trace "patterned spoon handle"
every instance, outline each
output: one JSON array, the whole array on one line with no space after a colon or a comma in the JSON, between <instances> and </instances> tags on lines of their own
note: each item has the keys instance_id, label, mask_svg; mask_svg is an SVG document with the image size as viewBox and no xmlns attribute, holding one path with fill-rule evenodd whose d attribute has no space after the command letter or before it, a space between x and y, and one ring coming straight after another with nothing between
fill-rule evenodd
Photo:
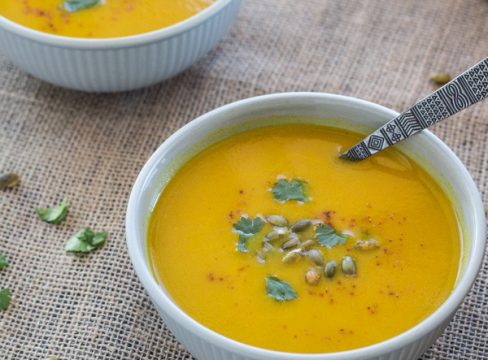
<instances>
[{"instance_id":1,"label":"patterned spoon handle","mask_svg":"<svg viewBox=\"0 0 488 360\"><path fill-rule=\"evenodd\" d=\"M486 58L425 98L421 100L408 110L384 125L342 154L341 158L355 161L364 159L440 121L445 119L466 108L482 100L488 96L488 58Z\"/></svg>"}]
</instances>

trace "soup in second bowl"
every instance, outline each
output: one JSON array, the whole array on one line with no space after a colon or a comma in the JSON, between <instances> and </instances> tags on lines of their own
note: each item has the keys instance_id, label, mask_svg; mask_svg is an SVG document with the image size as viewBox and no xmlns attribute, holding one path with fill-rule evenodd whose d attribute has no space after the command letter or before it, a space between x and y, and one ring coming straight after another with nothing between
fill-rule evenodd
<instances>
[{"instance_id":1,"label":"soup in second bowl","mask_svg":"<svg viewBox=\"0 0 488 360\"><path fill-rule=\"evenodd\" d=\"M65 36L85 38L102 38L119 37L138 34L163 28L185 20L212 4L216 0L24 0L20 1L14 0L0 0L0 15L27 27L44 32Z\"/></svg>"},{"instance_id":2,"label":"soup in second bowl","mask_svg":"<svg viewBox=\"0 0 488 360\"><path fill-rule=\"evenodd\" d=\"M390 149L365 161L353 163L337 159L341 151L357 142L362 136L347 131L312 125L284 125L259 128L235 135L211 146L186 163L165 186L150 217L148 228L148 254L155 276L184 311L203 325L232 339L263 348L289 352L316 353L354 349L383 341L410 328L432 313L448 297L455 283L460 259L461 232L452 204L435 180L417 164L396 149Z\"/></svg>"}]
</instances>

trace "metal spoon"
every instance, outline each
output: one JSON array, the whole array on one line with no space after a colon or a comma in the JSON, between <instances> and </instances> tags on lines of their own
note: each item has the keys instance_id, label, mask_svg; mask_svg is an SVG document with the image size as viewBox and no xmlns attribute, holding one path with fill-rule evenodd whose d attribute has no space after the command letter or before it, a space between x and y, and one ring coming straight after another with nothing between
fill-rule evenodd
<instances>
[{"instance_id":1,"label":"metal spoon","mask_svg":"<svg viewBox=\"0 0 488 360\"><path fill-rule=\"evenodd\" d=\"M482 100L488 96L488 57L458 76L431 94L418 102L413 106L372 133L342 154L341 158L355 161L362 160L394 144L399 142L424 129L429 127Z\"/></svg>"}]
</instances>

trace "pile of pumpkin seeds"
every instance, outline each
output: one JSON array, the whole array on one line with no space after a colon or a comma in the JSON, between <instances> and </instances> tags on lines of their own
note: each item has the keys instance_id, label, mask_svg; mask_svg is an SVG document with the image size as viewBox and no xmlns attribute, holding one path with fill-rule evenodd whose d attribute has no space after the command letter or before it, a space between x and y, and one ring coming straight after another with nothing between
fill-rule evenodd
<instances>
[{"instance_id":1,"label":"pile of pumpkin seeds","mask_svg":"<svg viewBox=\"0 0 488 360\"><path fill-rule=\"evenodd\" d=\"M272 226L272 230L265 235L262 240L262 246L257 252L256 256L258 261L262 263L266 262L266 256L271 251L278 251L283 253L282 262L286 264L291 264L303 259L309 261L311 266L306 272L304 277L306 282L311 285L318 284L323 274L326 278L333 278L336 274L338 266L336 260L325 261L323 253L317 248L324 245L319 243L314 235L310 236L310 229L316 230L320 225L325 226L321 220L301 219L291 224L285 216L273 214L264 217L265 222ZM356 263L353 257L349 256L344 256L340 262L340 268L343 274L347 276L354 276L357 274ZM375 239L357 241L355 248L361 250L368 250L377 247L378 243Z\"/></svg>"},{"instance_id":2,"label":"pile of pumpkin seeds","mask_svg":"<svg viewBox=\"0 0 488 360\"><path fill-rule=\"evenodd\" d=\"M347 254L337 261L333 259L326 261L321 248L330 249L338 245L343 245L352 237L348 234L337 231L330 223L317 219L301 219L295 222L291 222L284 216L277 214L273 214L265 216L258 215L253 217L243 214L233 225L233 232L239 236L236 245L236 251L243 253L250 253L250 243L252 249L259 248L255 251L257 261L264 264L271 255L274 259L280 253L282 264L291 265L300 261L308 261L310 265L303 276L308 285L317 285L323 277L330 279L334 278L339 269L347 277L355 277L357 273L357 265L355 259ZM301 179L288 179L279 175L271 190L274 199L280 203L288 202L296 202L302 204L311 200L309 183ZM267 295L279 302L296 299L298 295L288 282L273 275L267 275L266 280L266 287ZM369 237L369 232L365 231L363 235L363 239L357 240L354 246L348 249L362 252L377 249L380 245L377 240ZM267 232L263 237L262 232ZM260 244L255 243L260 239Z\"/></svg>"}]
</instances>

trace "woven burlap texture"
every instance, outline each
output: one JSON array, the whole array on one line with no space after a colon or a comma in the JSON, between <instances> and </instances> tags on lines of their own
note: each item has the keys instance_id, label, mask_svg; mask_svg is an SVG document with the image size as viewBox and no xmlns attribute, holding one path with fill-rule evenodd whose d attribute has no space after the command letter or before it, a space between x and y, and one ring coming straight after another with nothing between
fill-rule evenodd
<instances>
[{"instance_id":1,"label":"woven burlap texture","mask_svg":"<svg viewBox=\"0 0 488 360\"><path fill-rule=\"evenodd\" d=\"M10 287L13 292L12 306L0 315L0 359L43 359L54 354L61 359L192 359L163 324L133 272L125 246L124 220L128 196L137 174L151 153L174 131L197 116L223 104L247 97L281 91L315 91L336 93L359 97L402 111L435 88L429 81L429 72L440 70L456 74L488 55L488 2L480 0L305 0L246 0L234 27L217 48L186 72L162 84L136 92L106 95L87 94L60 89L30 77L15 67L5 57L0 57L0 170L19 172L22 176L22 185L14 190L0 191L0 253L7 253L12 266L0 273L0 287ZM425 355L423 359L488 359L488 264L485 257L483 268L474 286L446 332ZM488 103L482 103L433 128L434 132L454 150L466 165L480 189L486 204L488 195ZM110 237L104 248L87 257L79 258L66 255L62 245L72 233L83 226L108 230ZM67 223L57 226L41 223L32 211L35 207L55 204L66 196L72 203Z\"/></svg>"}]
</instances>

